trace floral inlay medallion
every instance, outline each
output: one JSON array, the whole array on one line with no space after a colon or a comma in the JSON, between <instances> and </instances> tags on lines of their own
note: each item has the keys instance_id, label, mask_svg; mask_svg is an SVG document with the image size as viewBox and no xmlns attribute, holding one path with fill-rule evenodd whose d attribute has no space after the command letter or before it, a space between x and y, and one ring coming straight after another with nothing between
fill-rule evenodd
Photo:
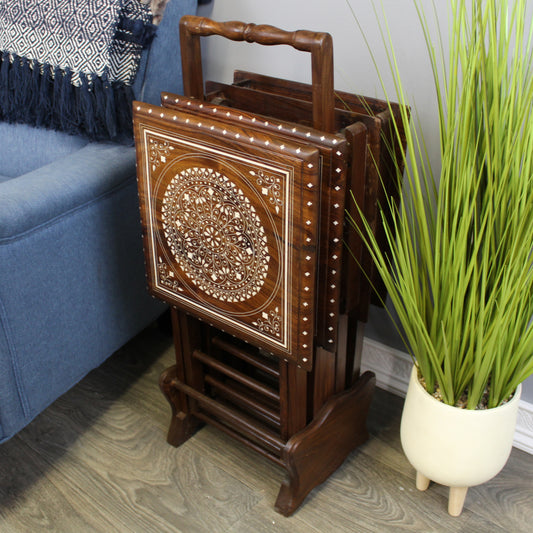
<instances>
[{"instance_id":1,"label":"floral inlay medallion","mask_svg":"<svg viewBox=\"0 0 533 533\"><path fill-rule=\"evenodd\" d=\"M189 280L206 294L222 302L243 302L253 297L261 290L268 273L269 257L265 230L253 205L240 188L226 176L211 168L193 167L182 171L171 179L165 191L162 206L162 224L167 244L172 254Z\"/></svg>"}]
</instances>

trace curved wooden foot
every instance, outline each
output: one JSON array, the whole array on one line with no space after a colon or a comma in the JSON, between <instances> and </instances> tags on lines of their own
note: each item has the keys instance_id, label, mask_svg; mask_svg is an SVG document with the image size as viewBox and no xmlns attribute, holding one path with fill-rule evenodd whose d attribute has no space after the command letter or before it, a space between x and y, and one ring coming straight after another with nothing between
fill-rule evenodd
<instances>
[{"instance_id":1,"label":"curved wooden foot","mask_svg":"<svg viewBox=\"0 0 533 533\"><path fill-rule=\"evenodd\" d=\"M348 454L356 447L365 442L368 438L366 423L367 416L375 386L375 375L371 372L365 372L350 389L331 397L323 406L309 425L289 439L282 451L282 457L289 476L282 484L275 505L276 510L285 516L289 516L295 511L312 489L323 482L341 465Z\"/></svg>"},{"instance_id":2,"label":"curved wooden foot","mask_svg":"<svg viewBox=\"0 0 533 533\"><path fill-rule=\"evenodd\" d=\"M429 487L430 481L430 479L425 476L421 473L417 471L416 476L416 488L421 491L425 491Z\"/></svg>"},{"instance_id":3,"label":"curved wooden foot","mask_svg":"<svg viewBox=\"0 0 533 533\"><path fill-rule=\"evenodd\" d=\"M171 382L177 380L176 365L173 365L162 372L159 382L160 388L170 405L172 410L172 416L167 436L167 442L176 447L180 445L191 437L203 423L196 418L189 412L188 401L187 397L176 388Z\"/></svg>"},{"instance_id":4,"label":"curved wooden foot","mask_svg":"<svg viewBox=\"0 0 533 533\"><path fill-rule=\"evenodd\" d=\"M468 488L469 487L450 487L449 495L448 510L449 514L455 517L459 516L462 512Z\"/></svg>"}]
</instances>

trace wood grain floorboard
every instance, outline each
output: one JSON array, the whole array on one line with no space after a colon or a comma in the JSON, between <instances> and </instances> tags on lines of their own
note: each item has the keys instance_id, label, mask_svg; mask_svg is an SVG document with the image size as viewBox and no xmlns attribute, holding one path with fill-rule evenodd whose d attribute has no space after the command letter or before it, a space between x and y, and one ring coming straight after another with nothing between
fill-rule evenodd
<instances>
[{"instance_id":1,"label":"wood grain floorboard","mask_svg":"<svg viewBox=\"0 0 533 533\"><path fill-rule=\"evenodd\" d=\"M160 372L174 361L171 339L155 327L149 327L45 411L17 436L0 446L0 532L117 533L319 533L412 532L519 533L530 531L533 517L533 457L514 449L506 467L494 480L469 490L464 512L458 519L447 516L447 488L432 484L426 493L415 490L414 472L402 452L398 433L403 400L380 390L376 392L369 419L370 440L350 455L338 471L312 493L294 515L287 519L274 511L274 503L285 471L212 427L205 427L177 449L165 442L171 410L157 387Z\"/></svg>"},{"instance_id":2,"label":"wood grain floorboard","mask_svg":"<svg viewBox=\"0 0 533 533\"><path fill-rule=\"evenodd\" d=\"M16 436L8 442L2 445L0 465L1 482L0 487L0 530L4 533L25 533L29 531L62 531L65 524L69 524L73 531L92 531L97 525L91 517L87 522L77 509L77 502L72 503L69 499L64 497L62 490L65 484L61 479L58 484L48 465L30 449L26 445L24 441ZM101 524L109 529L111 524Z\"/></svg>"},{"instance_id":3,"label":"wood grain floorboard","mask_svg":"<svg viewBox=\"0 0 533 533\"><path fill-rule=\"evenodd\" d=\"M274 501L285 476L284 469L249 449L244 445L235 442L232 438L210 426L206 426L183 445L193 447L197 452L209 458L225 470L233 474L252 490L261 492L272 501Z\"/></svg>"},{"instance_id":4,"label":"wood grain floorboard","mask_svg":"<svg viewBox=\"0 0 533 533\"><path fill-rule=\"evenodd\" d=\"M42 433L33 426L28 429L30 446L51 468L46 476L59 486L65 500L75 498L79 503L79 512L85 520L95 516L102 517L102 524L93 525L93 531L144 531L223 532L245 512L257 502L257 496L237 479L189 448L174 449L164 443L164 432L151 424L148 417L138 415L127 405L117 402L96 409L100 411L98 418L91 411L96 403L82 401L76 409L66 408L65 402L60 402L47 412L46 431ZM91 420L90 430L83 429L87 420Z\"/></svg>"},{"instance_id":5,"label":"wood grain floorboard","mask_svg":"<svg viewBox=\"0 0 533 533\"><path fill-rule=\"evenodd\" d=\"M447 499L434 491L421 493L415 489L413 476L403 474L381 462L379 457L374 457L366 453L364 446L360 451L353 453L346 462L325 484L322 491L315 495L315 504L309 506L309 511L312 515L310 522L316 525L321 516L328 516L327 509L331 507L331 512L336 518L336 523L342 524L340 531L370 531L374 532L419 531L441 533L459 531L471 520L467 509L459 519L450 518L446 511ZM495 533L501 530L477 515L475 519L478 529L467 529L472 532L491 531Z\"/></svg>"}]
</instances>

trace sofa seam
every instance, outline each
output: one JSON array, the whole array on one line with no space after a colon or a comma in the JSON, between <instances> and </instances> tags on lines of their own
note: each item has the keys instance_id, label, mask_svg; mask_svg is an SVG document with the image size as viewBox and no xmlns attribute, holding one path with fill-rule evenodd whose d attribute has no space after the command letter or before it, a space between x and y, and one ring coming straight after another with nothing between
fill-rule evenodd
<instances>
[{"instance_id":1,"label":"sofa seam","mask_svg":"<svg viewBox=\"0 0 533 533\"><path fill-rule=\"evenodd\" d=\"M16 356L17 351L14 343L12 339L12 334L10 330L7 314L2 300L0 297L0 320L10 357L11 366L15 379L17 392L25 419L29 418L31 414L26 392L22 380L18 363L18 359Z\"/></svg>"}]
</instances>

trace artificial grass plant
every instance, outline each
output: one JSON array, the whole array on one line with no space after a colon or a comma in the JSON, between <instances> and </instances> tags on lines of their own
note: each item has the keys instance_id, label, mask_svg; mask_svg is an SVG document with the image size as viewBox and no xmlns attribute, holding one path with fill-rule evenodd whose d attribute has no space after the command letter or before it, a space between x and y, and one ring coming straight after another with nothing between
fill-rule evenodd
<instances>
[{"instance_id":1,"label":"artificial grass plant","mask_svg":"<svg viewBox=\"0 0 533 533\"><path fill-rule=\"evenodd\" d=\"M450 0L449 55L445 61L441 35L434 46L425 14L418 0L414 0L422 27L435 81L435 103L439 114L441 167L434 172L425 147L423 136L414 127L406 128L406 149L402 155L412 163L406 166L404 191L399 208L392 201L380 207L389 249L381 250L369 224L355 225L369 249L397 313L401 332L429 393L438 392L443 402L456 406L466 394L466 408L474 409L483 403L490 408L499 405L510 397L517 386L533 373L533 28L527 26L527 0ZM408 103L394 53L389 30L386 26L380 30L388 49L389 66L394 76L397 101L401 104L403 123L409 122Z\"/></svg>"}]
</instances>

